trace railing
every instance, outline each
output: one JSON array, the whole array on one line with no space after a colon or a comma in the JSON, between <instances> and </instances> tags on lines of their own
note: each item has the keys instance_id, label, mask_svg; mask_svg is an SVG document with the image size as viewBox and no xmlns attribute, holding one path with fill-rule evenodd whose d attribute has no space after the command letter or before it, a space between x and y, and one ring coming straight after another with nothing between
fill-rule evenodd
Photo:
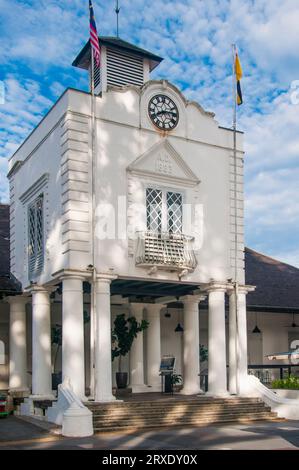
<instances>
[{"instance_id":1,"label":"railing","mask_svg":"<svg viewBox=\"0 0 299 470\"><path fill-rule=\"evenodd\" d=\"M299 374L299 366L291 364L260 364L258 365L248 365L248 374L256 377L265 385L270 385L273 380L278 378L282 379L288 377L292 374L297 375ZM208 391L208 368L206 368L199 373L200 379L200 385L202 390ZM227 364L227 380L228 376L229 367Z\"/></svg>"},{"instance_id":2,"label":"railing","mask_svg":"<svg viewBox=\"0 0 299 470\"><path fill-rule=\"evenodd\" d=\"M299 366L292 364L265 364L263 365L248 365L248 374L253 375L259 379L263 384L268 385L274 380L278 378L282 379L291 375L291 373L297 373ZM279 373L279 378L278 376Z\"/></svg>"},{"instance_id":3,"label":"railing","mask_svg":"<svg viewBox=\"0 0 299 470\"><path fill-rule=\"evenodd\" d=\"M147 231L143 232L137 232L138 237L137 241L136 258L136 266L153 267L174 270L184 270L193 271L197 265L197 261L192 247L193 237L177 233L173 233Z\"/></svg>"}]
</instances>

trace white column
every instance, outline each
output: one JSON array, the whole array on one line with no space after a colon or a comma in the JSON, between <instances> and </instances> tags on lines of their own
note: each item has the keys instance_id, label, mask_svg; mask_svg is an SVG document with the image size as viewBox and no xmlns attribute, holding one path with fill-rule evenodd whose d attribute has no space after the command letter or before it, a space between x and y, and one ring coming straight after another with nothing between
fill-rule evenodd
<instances>
[{"instance_id":1,"label":"white column","mask_svg":"<svg viewBox=\"0 0 299 470\"><path fill-rule=\"evenodd\" d=\"M130 353L130 384L132 388L133 393L143 392L149 389L144 385L144 368L143 345L143 332L139 332L133 342ZM140 303L132 303L130 306L130 312L131 316L135 317L137 322L141 323L143 319L144 304Z\"/></svg>"},{"instance_id":2,"label":"white column","mask_svg":"<svg viewBox=\"0 0 299 470\"><path fill-rule=\"evenodd\" d=\"M13 297L9 297L5 300L10 304L10 318L9 341L9 387L10 391L22 391L26 392L29 391L27 377L27 351L26 328L26 303L28 303L30 299L23 296L17 296Z\"/></svg>"},{"instance_id":3,"label":"white column","mask_svg":"<svg viewBox=\"0 0 299 470\"><path fill-rule=\"evenodd\" d=\"M96 320L95 355L95 401L100 402L109 402L115 400L115 398L112 393L112 371L111 348L111 316L110 293L110 285L115 276L107 274L97 276L96 287Z\"/></svg>"},{"instance_id":4,"label":"white column","mask_svg":"<svg viewBox=\"0 0 299 470\"><path fill-rule=\"evenodd\" d=\"M149 325L146 331L147 335L147 385L152 389L149 391L161 391L161 379L159 375L159 371L161 358L161 343L160 320L160 313L164 305L160 304L146 304L147 318Z\"/></svg>"},{"instance_id":5,"label":"white column","mask_svg":"<svg viewBox=\"0 0 299 470\"><path fill-rule=\"evenodd\" d=\"M219 284L212 284L207 290L209 294L209 329L208 352L208 394L214 396L225 396L228 394L227 389L226 352L226 341L225 318L225 296L226 286Z\"/></svg>"},{"instance_id":6,"label":"white column","mask_svg":"<svg viewBox=\"0 0 299 470\"><path fill-rule=\"evenodd\" d=\"M229 390L230 394L237 394L237 333L236 314L236 310L235 293L233 289L228 292L229 298Z\"/></svg>"},{"instance_id":7,"label":"white column","mask_svg":"<svg viewBox=\"0 0 299 470\"><path fill-rule=\"evenodd\" d=\"M198 311L199 302L205 298L204 296L199 296L189 295L179 299L184 303L184 321L183 344L183 368L184 372L183 379L184 385L181 393L187 395L202 393L200 386L200 379L199 375L200 371L200 350L199 327L199 309Z\"/></svg>"},{"instance_id":8,"label":"white column","mask_svg":"<svg viewBox=\"0 0 299 470\"><path fill-rule=\"evenodd\" d=\"M247 389L248 362L247 351L247 326L246 303L246 295L249 290L247 287L243 287L239 286L238 291L237 327L237 393L240 395L246 395Z\"/></svg>"},{"instance_id":9,"label":"white column","mask_svg":"<svg viewBox=\"0 0 299 470\"><path fill-rule=\"evenodd\" d=\"M72 386L75 393L80 399L85 400L85 374L84 351L84 331L83 308L83 284L84 278L76 275L68 275L62 278L63 291L62 292L62 379L69 378Z\"/></svg>"},{"instance_id":10,"label":"white column","mask_svg":"<svg viewBox=\"0 0 299 470\"><path fill-rule=\"evenodd\" d=\"M31 289L32 297L32 395L41 398L53 398L52 389L51 350L51 332L50 309L50 291L43 287L37 286Z\"/></svg>"}]
</instances>

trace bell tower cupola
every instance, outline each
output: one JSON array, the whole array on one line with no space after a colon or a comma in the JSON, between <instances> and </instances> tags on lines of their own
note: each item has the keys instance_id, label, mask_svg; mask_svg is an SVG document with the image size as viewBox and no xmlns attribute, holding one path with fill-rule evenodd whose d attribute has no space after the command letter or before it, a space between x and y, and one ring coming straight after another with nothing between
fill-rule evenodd
<instances>
[{"instance_id":1,"label":"bell tower cupola","mask_svg":"<svg viewBox=\"0 0 299 470\"><path fill-rule=\"evenodd\" d=\"M141 86L147 82L150 78L150 74L160 63L163 59L160 57L121 39L118 37L99 37L99 41L101 52L101 62L100 67L95 67L94 71L95 89L95 94L107 91L109 86L120 86L130 85ZM88 41L74 61L72 65L89 71L90 79L91 77L91 51L90 42Z\"/></svg>"}]
</instances>

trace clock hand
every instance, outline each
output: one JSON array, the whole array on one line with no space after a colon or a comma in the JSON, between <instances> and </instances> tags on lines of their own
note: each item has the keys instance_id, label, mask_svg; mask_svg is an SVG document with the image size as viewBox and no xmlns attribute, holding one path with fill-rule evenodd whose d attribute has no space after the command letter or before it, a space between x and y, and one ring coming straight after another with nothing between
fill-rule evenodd
<instances>
[{"instance_id":1,"label":"clock hand","mask_svg":"<svg viewBox=\"0 0 299 470\"><path fill-rule=\"evenodd\" d=\"M163 110L165 111L161 111L157 113L157 115L166 114L176 115L176 112L170 111Z\"/></svg>"}]
</instances>

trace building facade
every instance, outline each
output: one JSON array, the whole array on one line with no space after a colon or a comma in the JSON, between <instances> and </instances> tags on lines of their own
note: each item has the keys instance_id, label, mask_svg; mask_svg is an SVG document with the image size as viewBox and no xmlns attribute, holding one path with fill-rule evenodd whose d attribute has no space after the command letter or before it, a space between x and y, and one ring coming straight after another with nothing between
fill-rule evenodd
<instances>
[{"instance_id":1,"label":"building facade","mask_svg":"<svg viewBox=\"0 0 299 470\"><path fill-rule=\"evenodd\" d=\"M200 393L200 344L206 344L209 352L208 377L208 393L213 396L244 394L248 363L246 309L246 295L255 289L245 284L244 259L243 169L244 165L243 134L237 132L237 153L234 159L232 130L220 127L213 113L205 111L198 103L188 101L174 85L165 80L150 80L150 72L162 61L159 57L116 38L101 38L101 70L96 70L96 95L69 88L12 157L8 174L10 186L10 234L11 272L21 283L23 293L4 298L10 308L10 390L29 392L40 399L53 397L51 373L62 371L62 378L69 378L76 394L83 400L88 396L102 402L113 401L114 365L111 361L111 325L117 313L132 315L138 320L147 319L150 327L137 335L125 365L133 392L160 391L159 367L162 354L175 354L177 372L183 374L183 394ZM90 72L90 49L87 43L73 64ZM62 325L62 346L56 355L51 342L51 330ZM183 324L183 335L175 331L177 323ZM238 296L234 296L234 281L238 282ZM225 310L226 297L229 305L226 319ZM28 383L28 369L32 375Z\"/></svg>"}]
</instances>

